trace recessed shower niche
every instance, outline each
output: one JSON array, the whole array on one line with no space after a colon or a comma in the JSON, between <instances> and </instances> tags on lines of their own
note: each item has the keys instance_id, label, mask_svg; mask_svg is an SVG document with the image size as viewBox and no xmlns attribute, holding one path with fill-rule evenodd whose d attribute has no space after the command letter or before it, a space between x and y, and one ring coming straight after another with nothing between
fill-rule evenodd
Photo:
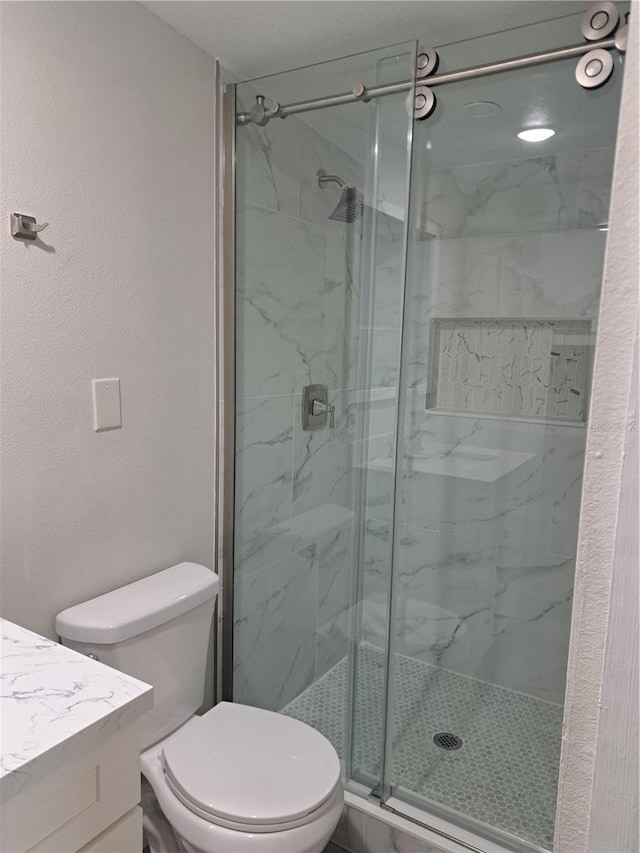
<instances>
[{"instance_id":1,"label":"recessed shower niche","mask_svg":"<svg viewBox=\"0 0 640 853\"><path fill-rule=\"evenodd\" d=\"M430 348L430 370L426 408L463 413L552 420L582 424L586 417L591 365L595 342L592 320L507 319L503 318L438 318L431 321Z\"/></svg>"}]
</instances>

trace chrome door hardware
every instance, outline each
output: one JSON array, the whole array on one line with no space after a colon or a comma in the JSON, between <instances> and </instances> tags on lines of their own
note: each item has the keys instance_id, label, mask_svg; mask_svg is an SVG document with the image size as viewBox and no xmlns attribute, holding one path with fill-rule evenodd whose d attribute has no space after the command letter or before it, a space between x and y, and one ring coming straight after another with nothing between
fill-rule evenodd
<instances>
[{"instance_id":1,"label":"chrome door hardware","mask_svg":"<svg viewBox=\"0 0 640 853\"><path fill-rule=\"evenodd\" d=\"M436 50L432 48L426 48L418 54L416 64L416 76L419 80L434 73L437 68L439 60L439 57Z\"/></svg>"},{"instance_id":2,"label":"chrome door hardware","mask_svg":"<svg viewBox=\"0 0 640 853\"><path fill-rule=\"evenodd\" d=\"M321 429L327 426L327 421L329 421L329 427L333 430L335 421L335 406L328 403L328 390L326 385L320 384L307 385L303 390L302 401L302 422L303 430L309 431Z\"/></svg>"},{"instance_id":3,"label":"chrome door hardware","mask_svg":"<svg viewBox=\"0 0 640 853\"><path fill-rule=\"evenodd\" d=\"M427 86L421 85L416 87L415 92L414 114L415 120L424 120L432 113L436 105L436 98L434 92Z\"/></svg>"},{"instance_id":4,"label":"chrome door hardware","mask_svg":"<svg viewBox=\"0 0 640 853\"><path fill-rule=\"evenodd\" d=\"M17 213L11 213L11 234L15 239L28 240L32 241L37 239L38 233L48 227L48 221L37 226L35 217Z\"/></svg>"},{"instance_id":5,"label":"chrome door hardware","mask_svg":"<svg viewBox=\"0 0 640 853\"><path fill-rule=\"evenodd\" d=\"M614 63L610 52L602 49L594 49L582 57L577 65L575 73L577 81L583 88L592 89L600 87L608 80L612 73L614 68Z\"/></svg>"},{"instance_id":6,"label":"chrome door hardware","mask_svg":"<svg viewBox=\"0 0 640 853\"><path fill-rule=\"evenodd\" d=\"M257 95L255 105L249 110L250 121L260 126L266 125L271 118L278 115L281 106L276 102L266 98L261 95Z\"/></svg>"},{"instance_id":7,"label":"chrome door hardware","mask_svg":"<svg viewBox=\"0 0 640 853\"><path fill-rule=\"evenodd\" d=\"M596 2L584 13L581 25L582 35L589 41L593 41L605 38L611 35L619 25L620 17L618 10L613 2Z\"/></svg>"}]
</instances>

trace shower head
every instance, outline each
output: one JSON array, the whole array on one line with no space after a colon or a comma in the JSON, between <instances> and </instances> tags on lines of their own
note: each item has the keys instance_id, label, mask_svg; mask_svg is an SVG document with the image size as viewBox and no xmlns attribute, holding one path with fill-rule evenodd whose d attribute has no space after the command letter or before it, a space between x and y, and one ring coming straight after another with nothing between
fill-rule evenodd
<instances>
[{"instance_id":1,"label":"shower head","mask_svg":"<svg viewBox=\"0 0 640 853\"><path fill-rule=\"evenodd\" d=\"M348 223L352 223L363 215L364 211L364 201L360 192L355 187L345 186L342 191L341 197L335 209L329 216L330 219Z\"/></svg>"},{"instance_id":2,"label":"shower head","mask_svg":"<svg viewBox=\"0 0 640 853\"><path fill-rule=\"evenodd\" d=\"M328 175L324 169L320 169L317 173L318 185L322 187L327 183L336 183L341 187L342 191L339 201L332 213L328 216L330 220L352 223L363 215L364 211L364 199L361 192L354 187L346 184L342 179L335 175Z\"/></svg>"}]
</instances>

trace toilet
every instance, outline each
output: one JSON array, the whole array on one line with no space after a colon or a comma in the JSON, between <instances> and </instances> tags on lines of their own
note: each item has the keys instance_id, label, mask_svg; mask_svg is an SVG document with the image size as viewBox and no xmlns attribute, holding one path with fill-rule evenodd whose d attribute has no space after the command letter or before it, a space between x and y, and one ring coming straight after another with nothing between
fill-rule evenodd
<instances>
[{"instance_id":1,"label":"toilet","mask_svg":"<svg viewBox=\"0 0 640 853\"><path fill-rule=\"evenodd\" d=\"M182 563L64 611L56 617L56 630L65 645L154 686L154 708L140 718L141 769L144 778L143 805L145 835L152 853L322 853L337 824L344 803L338 755L328 740L309 726L279 713L223 701L201 716L195 714L204 701L205 674L219 577L200 564Z\"/></svg>"}]
</instances>

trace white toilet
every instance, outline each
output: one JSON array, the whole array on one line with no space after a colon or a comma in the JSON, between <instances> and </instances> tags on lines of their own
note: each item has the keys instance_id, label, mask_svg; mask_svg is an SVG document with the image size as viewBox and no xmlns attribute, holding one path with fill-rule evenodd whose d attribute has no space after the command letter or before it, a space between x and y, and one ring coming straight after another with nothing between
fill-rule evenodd
<instances>
[{"instance_id":1,"label":"white toilet","mask_svg":"<svg viewBox=\"0 0 640 853\"><path fill-rule=\"evenodd\" d=\"M338 755L327 739L305 724L280 714L224 701L200 717L194 714L204 700L204 678L219 578L209 570L193 563L183 563L61 612L56 619L56 629L64 644L154 686L154 708L141 718L141 767L153 793L151 802L143 800L144 824L151 853L268 853L321 853L332 834L344 806Z\"/></svg>"}]
</instances>

